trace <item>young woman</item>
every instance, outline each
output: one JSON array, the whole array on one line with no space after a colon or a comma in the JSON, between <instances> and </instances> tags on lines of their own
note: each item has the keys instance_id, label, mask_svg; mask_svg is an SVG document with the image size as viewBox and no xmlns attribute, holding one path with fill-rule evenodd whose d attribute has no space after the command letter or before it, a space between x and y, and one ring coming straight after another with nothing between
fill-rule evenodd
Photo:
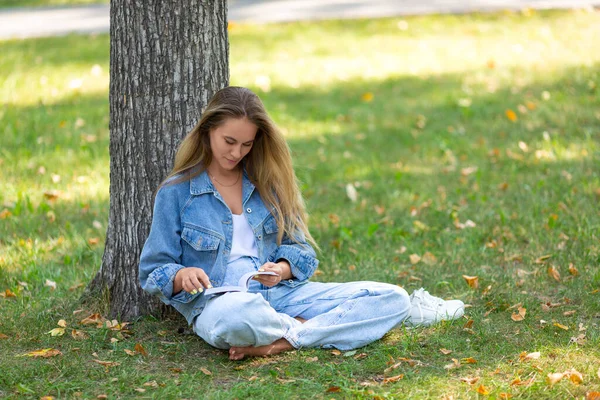
<instances>
[{"instance_id":1,"label":"young woman","mask_svg":"<svg viewBox=\"0 0 600 400\"><path fill-rule=\"evenodd\" d=\"M210 101L199 123L185 138L177 151L174 168L156 194L151 231L142 251L140 266L140 279L142 287L182 313L199 336L215 348L228 349L230 359L239 360L247 356L262 356L302 347L320 347L347 350L363 346L380 338L391 329L403 322L413 325L428 325L444 319L458 318L464 314L464 304L459 300L443 301L420 289L409 296L405 290L395 285L375 282L321 283L308 281L319 264L314 250L316 244L307 227L305 209L292 166L291 156L284 138L270 118L258 96L246 88L228 87L217 92ZM255 270L272 271L275 275L259 275L252 280L247 291L208 296L203 291L208 288L236 284L242 275Z\"/></svg>"}]
</instances>

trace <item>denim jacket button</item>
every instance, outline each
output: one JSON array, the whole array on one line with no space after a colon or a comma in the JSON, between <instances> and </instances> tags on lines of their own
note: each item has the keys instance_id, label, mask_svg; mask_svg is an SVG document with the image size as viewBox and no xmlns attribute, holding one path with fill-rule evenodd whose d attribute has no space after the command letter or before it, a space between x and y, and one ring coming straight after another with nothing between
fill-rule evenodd
<instances>
[{"instance_id":1,"label":"denim jacket button","mask_svg":"<svg viewBox=\"0 0 600 400\"><path fill-rule=\"evenodd\" d=\"M248 208L246 209L247 213L251 213L252 212L251 208Z\"/></svg>"},{"instance_id":2,"label":"denim jacket button","mask_svg":"<svg viewBox=\"0 0 600 400\"><path fill-rule=\"evenodd\" d=\"M262 235L258 235L258 240L262 240Z\"/></svg>"}]
</instances>

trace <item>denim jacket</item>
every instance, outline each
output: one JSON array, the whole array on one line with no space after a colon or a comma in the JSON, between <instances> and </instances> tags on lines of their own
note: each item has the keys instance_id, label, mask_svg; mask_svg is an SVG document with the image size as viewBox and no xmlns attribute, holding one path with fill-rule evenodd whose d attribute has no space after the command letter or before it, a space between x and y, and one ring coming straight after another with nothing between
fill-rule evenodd
<instances>
[{"instance_id":1,"label":"denim jacket","mask_svg":"<svg viewBox=\"0 0 600 400\"><path fill-rule=\"evenodd\" d=\"M231 211L208 177L208 173L204 172L190 180L175 184L168 184L162 187L156 195L151 229L141 254L139 269L140 284L144 290L159 297L165 304L174 306L186 319L191 324L196 316L201 313L207 300L203 293L192 295L184 291L173 295L173 284L176 273L184 267L198 267L203 269L208 276L213 286L217 287L223 284L229 256L232 246L233 227ZM293 278L279 283L293 287L304 283L312 276L318 265L314 249L307 243L303 235L299 235L300 244L294 242L284 235L281 245L277 244L278 227L274 217L260 198L259 194L244 170L242 196L243 212L253 230L261 264L270 261L275 262L285 258L290 264Z\"/></svg>"}]
</instances>

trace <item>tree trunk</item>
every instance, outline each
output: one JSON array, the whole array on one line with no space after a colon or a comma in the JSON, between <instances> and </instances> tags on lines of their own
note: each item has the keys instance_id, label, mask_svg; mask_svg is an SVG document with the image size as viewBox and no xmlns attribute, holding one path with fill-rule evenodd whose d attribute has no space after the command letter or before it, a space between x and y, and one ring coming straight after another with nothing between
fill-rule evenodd
<instances>
[{"instance_id":1,"label":"tree trunk","mask_svg":"<svg viewBox=\"0 0 600 400\"><path fill-rule=\"evenodd\" d=\"M200 118L201 112L214 92L228 84L228 66L227 7L226 0L141 0L115 1L111 2L110 21L110 206L106 245L100 270L90 285L88 293L108 301L111 317L129 319L142 315L159 313L162 309L160 302L141 291L138 277L139 254L150 229L154 191L171 169L178 143Z\"/></svg>"}]
</instances>

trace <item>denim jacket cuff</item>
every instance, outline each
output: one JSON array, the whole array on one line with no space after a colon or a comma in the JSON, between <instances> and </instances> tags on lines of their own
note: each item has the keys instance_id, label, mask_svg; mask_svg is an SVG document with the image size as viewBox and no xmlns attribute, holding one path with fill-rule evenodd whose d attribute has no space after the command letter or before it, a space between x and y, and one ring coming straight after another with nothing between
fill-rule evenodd
<instances>
[{"instance_id":1,"label":"denim jacket cuff","mask_svg":"<svg viewBox=\"0 0 600 400\"><path fill-rule=\"evenodd\" d=\"M280 259L284 259L290 263L291 272L295 279L302 281L309 279L312 276L318 265L318 260L315 258L308 255L303 251L293 246L284 246L279 247L271 261L276 261Z\"/></svg>"},{"instance_id":2,"label":"denim jacket cuff","mask_svg":"<svg viewBox=\"0 0 600 400\"><path fill-rule=\"evenodd\" d=\"M157 294L162 301L167 304L172 304L173 302L182 303L188 303L196 297L184 291L180 292L173 296L173 282L178 271L184 268L182 265L174 263L169 263L152 271L148 278L145 290L152 294Z\"/></svg>"}]
</instances>

